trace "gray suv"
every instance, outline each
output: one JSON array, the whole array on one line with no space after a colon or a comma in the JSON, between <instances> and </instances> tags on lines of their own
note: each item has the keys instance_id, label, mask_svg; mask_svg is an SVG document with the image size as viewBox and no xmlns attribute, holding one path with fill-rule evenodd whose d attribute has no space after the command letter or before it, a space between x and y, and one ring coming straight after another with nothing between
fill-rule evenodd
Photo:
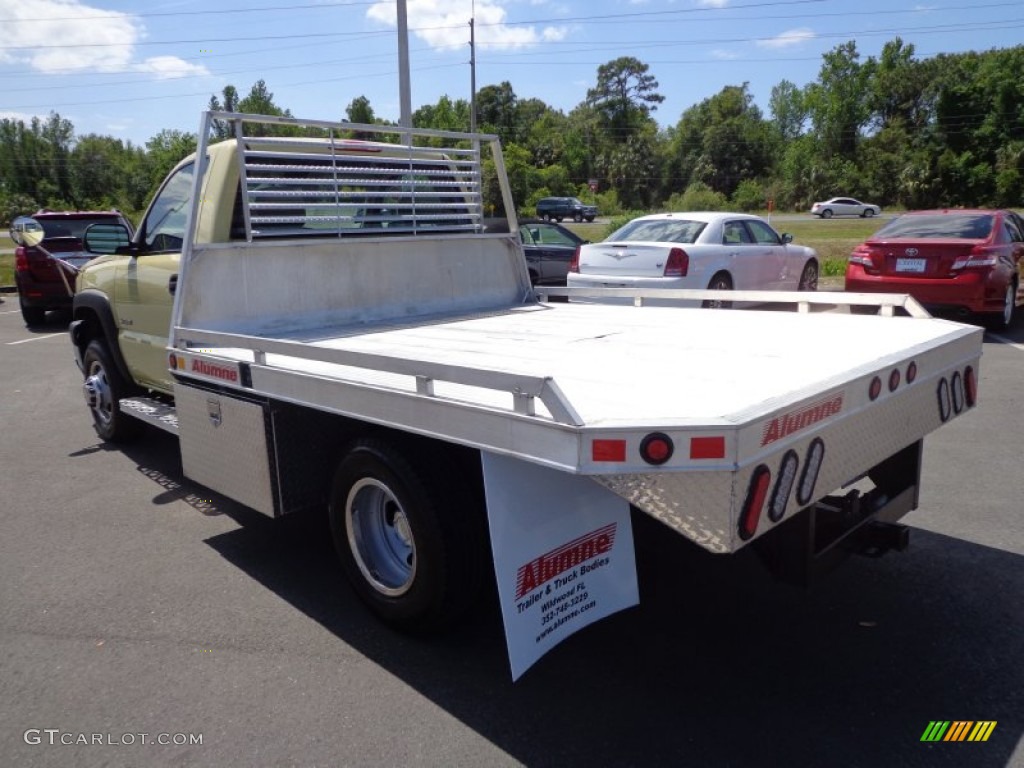
<instances>
[{"instance_id":1,"label":"gray suv","mask_svg":"<svg viewBox=\"0 0 1024 768\"><path fill-rule=\"evenodd\" d=\"M575 197L548 197L538 201L536 211L537 217L547 221L555 220L559 222L566 218L570 218L577 222L584 221L593 222L597 215L597 208L583 203Z\"/></svg>"}]
</instances>

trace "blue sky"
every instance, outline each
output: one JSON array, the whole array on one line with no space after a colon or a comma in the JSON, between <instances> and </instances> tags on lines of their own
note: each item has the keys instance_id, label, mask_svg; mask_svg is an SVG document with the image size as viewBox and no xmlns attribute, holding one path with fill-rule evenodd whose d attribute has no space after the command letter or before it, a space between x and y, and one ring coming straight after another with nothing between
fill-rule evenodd
<instances>
[{"instance_id":1,"label":"blue sky","mask_svg":"<svg viewBox=\"0 0 1024 768\"><path fill-rule=\"evenodd\" d=\"M476 18L478 88L508 80L520 98L538 98L565 112L579 104L596 81L597 66L624 55L648 63L665 100L654 114L661 126L675 125L683 111L728 86L748 82L757 105L767 114L771 88L785 78L800 87L816 79L823 53L853 39L863 60L897 36L914 46L919 57L1024 44L1024 2L1011 0L645 0L408 0L412 109L444 96L469 99L469 19ZM210 96L231 83L244 95L258 78L264 78L277 104L304 118L337 119L354 97L367 96L378 118L399 119L395 2L313 0L175 0L147 3L118 0L0 0L0 117L28 118L56 111L73 121L77 135L97 133L142 143L165 127L194 132Z\"/></svg>"}]
</instances>

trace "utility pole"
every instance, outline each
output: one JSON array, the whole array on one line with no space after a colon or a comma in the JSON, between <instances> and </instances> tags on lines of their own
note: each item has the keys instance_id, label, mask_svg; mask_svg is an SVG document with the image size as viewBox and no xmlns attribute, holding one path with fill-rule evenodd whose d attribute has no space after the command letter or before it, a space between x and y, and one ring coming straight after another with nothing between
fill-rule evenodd
<instances>
[{"instance_id":1,"label":"utility pole","mask_svg":"<svg viewBox=\"0 0 1024 768\"><path fill-rule=\"evenodd\" d=\"M469 24L471 33L471 38L470 42L471 54L470 64L471 72L470 125L470 133L476 133L476 77L475 66L476 62L475 55L475 17L471 17ZM475 1L472 8L475 15Z\"/></svg>"},{"instance_id":2,"label":"utility pole","mask_svg":"<svg viewBox=\"0 0 1024 768\"><path fill-rule=\"evenodd\" d=\"M400 113L399 125L411 129L411 99L408 39L407 4L405 0L397 0L398 55L399 65Z\"/></svg>"}]
</instances>

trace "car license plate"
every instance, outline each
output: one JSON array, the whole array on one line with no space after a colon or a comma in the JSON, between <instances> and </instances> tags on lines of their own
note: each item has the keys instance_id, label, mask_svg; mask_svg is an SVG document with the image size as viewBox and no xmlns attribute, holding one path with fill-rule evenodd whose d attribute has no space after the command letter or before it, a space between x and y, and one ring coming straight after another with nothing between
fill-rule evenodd
<instances>
[{"instance_id":1,"label":"car license plate","mask_svg":"<svg viewBox=\"0 0 1024 768\"><path fill-rule=\"evenodd\" d=\"M901 272L910 272L921 273L925 272L926 266L926 259L920 258L897 258L896 263L896 271Z\"/></svg>"}]
</instances>

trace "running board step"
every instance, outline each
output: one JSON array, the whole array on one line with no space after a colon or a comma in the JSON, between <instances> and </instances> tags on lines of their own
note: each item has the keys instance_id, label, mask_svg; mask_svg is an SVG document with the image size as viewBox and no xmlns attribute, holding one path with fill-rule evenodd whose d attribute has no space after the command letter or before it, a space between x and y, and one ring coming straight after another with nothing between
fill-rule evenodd
<instances>
[{"instance_id":1,"label":"running board step","mask_svg":"<svg viewBox=\"0 0 1024 768\"><path fill-rule=\"evenodd\" d=\"M134 397L132 398L124 398L119 401L120 410L124 413L174 435L178 435L178 418L175 407L157 399L146 397Z\"/></svg>"}]
</instances>

